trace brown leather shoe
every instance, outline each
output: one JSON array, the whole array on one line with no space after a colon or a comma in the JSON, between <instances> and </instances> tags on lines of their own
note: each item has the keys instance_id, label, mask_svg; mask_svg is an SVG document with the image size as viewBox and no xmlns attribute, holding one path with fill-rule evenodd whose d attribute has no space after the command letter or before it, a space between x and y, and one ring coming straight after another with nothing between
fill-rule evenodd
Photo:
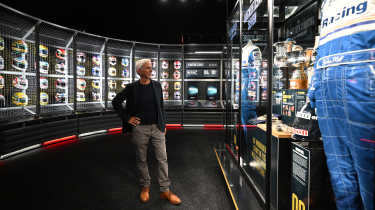
<instances>
[{"instance_id":1,"label":"brown leather shoe","mask_svg":"<svg viewBox=\"0 0 375 210\"><path fill-rule=\"evenodd\" d=\"M140 198L141 202L145 203L149 201L149 194L150 188L148 187L142 187L140 195Z\"/></svg>"},{"instance_id":2,"label":"brown leather shoe","mask_svg":"<svg viewBox=\"0 0 375 210\"><path fill-rule=\"evenodd\" d=\"M181 200L178 196L174 194L170 191L165 191L167 192L161 192L160 197L161 199L165 199L169 200L170 203L174 205L178 205L181 204L182 201Z\"/></svg>"}]
</instances>

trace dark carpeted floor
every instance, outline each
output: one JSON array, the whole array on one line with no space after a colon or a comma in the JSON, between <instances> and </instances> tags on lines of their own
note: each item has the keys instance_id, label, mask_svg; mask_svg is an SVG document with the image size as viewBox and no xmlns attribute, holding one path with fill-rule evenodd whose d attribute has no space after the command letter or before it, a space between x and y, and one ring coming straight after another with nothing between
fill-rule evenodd
<instances>
[{"instance_id":1,"label":"dark carpeted floor","mask_svg":"<svg viewBox=\"0 0 375 210\"><path fill-rule=\"evenodd\" d=\"M169 173L172 183L172 191L179 195L183 202L180 206L173 206L166 201L159 199L159 190L157 182L157 168L152 149L149 154L149 162L152 180L150 203L143 204L138 200L139 189L136 176L134 150L128 138L118 134L112 135L93 137L81 142L45 150L36 151L22 155L10 159L0 166L0 204L4 209L71 210L127 210L137 209L164 210L175 209L198 210L226 210L233 209L233 203L227 191L224 179L220 171L213 148L215 144L222 142L223 135L222 131L186 130L177 130L167 132L167 147L169 167Z\"/></svg>"}]
</instances>

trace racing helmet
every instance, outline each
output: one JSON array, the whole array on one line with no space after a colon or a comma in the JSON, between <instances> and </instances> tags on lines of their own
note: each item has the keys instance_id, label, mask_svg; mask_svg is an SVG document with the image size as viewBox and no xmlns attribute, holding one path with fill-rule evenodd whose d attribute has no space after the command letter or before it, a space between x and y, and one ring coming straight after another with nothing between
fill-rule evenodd
<instances>
[{"instance_id":1,"label":"racing helmet","mask_svg":"<svg viewBox=\"0 0 375 210\"><path fill-rule=\"evenodd\" d=\"M108 93L108 100L113 100L115 98L116 94L116 93L111 91L111 92Z\"/></svg>"},{"instance_id":2,"label":"racing helmet","mask_svg":"<svg viewBox=\"0 0 375 210\"><path fill-rule=\"evenodd\" d=\"M0 70L4 69L4 60L2 56L0 56Z\"/></svg>"},{"instance_id":3,"label":"racing helmet","mask_svg":"<svg viewBox=\"0 0 375 210\"><path fill-rule=\"evenodd\" d=\"M163 91L163 100L168 100L169 96L169 92L167 91Z\"/></svg>"},{"instance_id":4,"label":"racing helmet","mask_svg":"<svg viewBox=\"0 0 375 210\"><path fill-rule=\"evenodd\" d=\"M49 57L48 56L48 48L44 45L40 44L39 47L39 53L40 57L45 58Z\"/></svg>"},{"instance_id":5,"label":"racing helmet","mask_svg":"<svg viewBox=\"0 0 375 210\"><path fill-rule=\"evenodd\" d=\"M21 92L16 92L12 97L12 102L17 106L26 106L28 103L28 97L25 93Z\"/></svg>"},{"instance_id":6,"label":"racing helmet","mask_svg":"<svg viewBox=\"0 0 375 210\"><path fill-rule=\"evenodd\" d=\"M28 63L26 59L25 60L25 56L21 56L13 58L12 63L12 67L18 70L23 71L27 69L28 65Z\"/></svg>"},{"instance_id":7,"label":"racing helmet","mask_svg":"<svg viewBox=\"0 0 375 210\"><path fill-rule=\"evenodd\" d=\"M6 101L4 96L0 94L0 107L5 107L5 103Z\"/></svg>"},{"instance_id":8,"label":"racing helmet","mask_svg":"<svg viewBox=\"0 0 375 210\"><path fill-rule=\"evenodd\" d=\"M174 85L174 90L180 90L181 88L181 82L175 82Z\"/></svg>"},{"instance_id":9,"label":"racing helmet","mask_svg":"<svg viewBox=\"0 0 375 210\"><path fill-rule=\"evenodd\" d=\"M85 96L84 92L77 92L76 98L78 100L76 101L83 102L85 101Z\"/></svg>"},{"instance_id":10,"label":"racing helmet","mask_svg":"<svg viewBox=\"0 0 375 210\"><path fill-rule=\"evenodd\" d=\"M94 55L92 58L93 65L100 66L101 62L101 58L100 55Z\"/></svg>"},{"instance_id":11,"label":"racing helmet","mask_svg":"<svg viewBox=\"0 0 375 210\"><path fill-rule=\"evenodd\" d=\"M156 68L157 66L157 62L155 60L151 60L152 68Z\"/></svg>"},{"instance_id":12,"label":"racing helmet","mask_svg":"<svg viewBox=\"0 0 375 210\"><path fill-rule=\"evenodd\" d=\"M99 89L100 87L100 80L92 80L92 87L96 89Z\"/></svg>"},{"instance_id":13,"label":"racing helmet","mask_svg":"<svg viewBox=\"0 0 375 210\"><path fill-rule=\"evenodd\" d=\"M49 98L47 93L45 92L40 92L40 105L47 105L48 103L48 98Z\"/></svg>"},{"instance_id":14,"label":"racing helmet","mask_svg":"<svg viewBox=\"0 0 375 210\"><path fill-rule=\"evenodd\" d=\"M56 63L55 67L55 71L59 73L65 74L66 70L66 67L64 62L60 62L62 63Z\"/></svg>"},{"instance_id":15,"label":"racing helmet","mask_svg":"<svg viewBox=\"0 0 375 210\"><path fill-rule=\"evenodd\" d=\"M4 88L5 82L4 77L0 75L0 89Z\"/></svg>"},{"instance_id":16,"label":"racing helmet","mask_svg":"<svg viewBox=\"0 0 375 210\"><path fill-rule=\"evenodd\" d=\"M12 43L12 51L17 54L19 53L24 54L24 53L28 53L28 47L26 42L22 40L17 40Z\"/></svg>"},{"instance_id":17,"label":"racing helmet","mask_svg":"<svg viewBox=\"0 0 375 210\"><path fill-rule=\"evenodd\" d=\"M108 72L109 76L116 76L117 72L116 68L112 67L109 67Z\"/></svg>"},{"instance_id":18,"label":"racing helmet","mask_svg":"<svg viewBox=\"0 0 375 210\"><path fill-rule=\"evenodd\" d=\"M40 73L47 74L48 74L49 67L49 63L45 61L40 61L39 63L39 67Z\"/></svg>"},{"instance_id":19,"label":"racing helmet","mask_svg":"<svg viewBox=\"0 0 375 210\"><path fill-rule=\"evenodd\" d=\"M101 70L101 68L97 66L96 66L92 68L92 76L100 76Z\"/></svg>"},{"instance_id":20,"label":"racing helmet","mask_svg":"<svg viewBox=\"0 0 375 210\"><path fill-rule=\"evenodd\" d=\"M163 71L162 74L162 79L167 79L169 77L169 73L167 71Z\"/></svg>"},{"instance_id":21,"label":"racing helmet","mask_svg":"<svg viewBox=\"0 0 375 210\"><path fill-rule=\"evenodd\" d=\"M179 70L175 70L173 74L174 79L180 79L181 78L181 74Z\"/></svg>"},{"instance_id":22,"label":"racing helmet","mask_svg":"<svg viewBox=\"0 0 375 210\"><path fill-rule=\"evenodd\" d=\"M115 56L109 56L108 59L109 64L112 65L116 65L116 63L117 61Z\"/></svg>"},{"instance_id":23,"label":"racing helmet","mask_svg":"<svg viewBox=\"0 0 375 210\"><path fill-rule=\"evenodd\" d=\"M127 67L129 64L129 59L127 58L122 58L121 63L124 67Z\"/></svg>"},{"instance_id":24,"label":"racing helmet","mask_svg":"<svg viewBox=\"0 0 375 210\"><path fill-rule=\"evenodd\" d=\"M102 98L101 97L100 93L92 92L92 97L93 101L98 101Z\"/></svg>"},{"instance_id":25,"label":"racing helmet","mask_svg":"<svg viewBox=\"0 0 375 210\"><path fill-rule=\"evenodd\" d=\"M48 79L44 77L40 77L40 88L43 89L47 89L48 87Z\"/></svg>"},{"instance_id":26,"label":"racing helmet","mask_svg":"<svg viewBox=\"0 0 375 210\"><path fill-rule=\"evenodd\" d=\"M129 77L130 75L129 74L129 70L126 68L124 68L122 72L122 76L125 77Z\"/></svg>"},{"instance_id":27,"label":"racing helmet","mask_svg":"<svg viewBox=\"0 0 375 210\"><path fill-rule=\"evenodd\" d=\"M83 91L85 90L86 86L86 81L83 79L77 79L77 89Z\"/></svg>"},{"instance_id":28,"label":"racing helmet","mask_svg":"<svg viewBox=\"0 0 375 210\"><path fill-rule=\"evenodd\" d=\"M0 37L0 50L4 50L5 45L4 38Z\"/></svg>"},{"instance_id":29,"label":"racing helmet","mask_svg":"<svg viewBox=\"0 0 375 210\"><path fill-rule=\"evenodd\" d=\"M181 92L179 91L175 91L174 94L174 99L177 100L181 100Z\"/></svg>"},{"instance_id":30,"label":"racing helmet","mask_svg":"<svg viewBox=\"0 0 375 210\"><path fill-rule=\"evenodd\" d=\"M65 89L67 85L66 86L66 82L65 78L58 78L57 80L56 78L55 85L57 89Z\"/></svg>"},{"instance_id":31,"label":"racing helmet","mask_svg":"<svg viewBox=\"0 0 375 210\"><path fill-rule=\"evenodd\" d=\"M56 58L63 60L65 60L66 56L66 51L63 49L57 49L56 52Z\"/></svg>"},{"instance_id":32,"label":"racing helmet","mask_svg":"<svg viewBox=\"0 0 375 210\"><path fill-rule=\"evenodd\" d=\"M162 69L168 69L169 67L169 62L166 60L162 60Z\"/></svg>"},{"instance_id":33,"label":"racing helmet","mask_svg":"<svg viewBox=\"0 0 375 210\"><path fill-rule=\"evenodd\" d=\"M162 84L162 90L163 90L167 91L169 88L169 83L165 81L163 82L162 82L161 86Z\"/></svg>"},{"instance_id":34,"label":"racing helmet","mask_svg":"<svg viewBox=\"0 0 375 210\"><path fill-rule=\"evenodd\" d=\"M182 63L181 61L177 60L175 61L174 62L174 69L179 70L181 69Z\"/></svg>"},{"instance_id":35,"label":"racing helmet","mask_svg":"<svg viewBox=\"0 0 375 210\"><path fill-rule=\"evenodd\" d=\"M56 93L55 98L56 102L60 103L64 103L66 99L66 94L64 93Z\"/></svg>"},{"instance_id":36,"label":"racing helmet","mask_svg":"<svg viewBox=\"0 0 375 210\"><path fill-rule=\"evenodd\" d=\"M116 89L117 85L116 81L114 80L108 80L108 85L110 89Z\"/></svg>"},{"instance_id":37,"label":"racing helmet","mask_svg":"<svg viewBox=\"0 0 375 210\"><path fill-rule=\"evenodd\" d=\"M158 78L157 77L157 72L154 70L152 70L151 74L151 78L154 79Z\"/></svg>"},{"instance_id":38,"label":"racing helmet","mask_svg":"<svg viewBox=\"0 0 375 210\"><path fill-rule=\"evenodd\" d=\"M82 76L86 75L85 74L85 67L81 65L78 65L77 68L77 75Z\"/></svg>"},{"instance_id":39,"label":"racing helmet","mask_svg":"<svg viewBox=\"0 0 375 210\"><path fill-rule=\"evenodd\" d=\"M126 88L126 85L130 82L128 81L122 81L121 86L122 88Z\"/></svg>"},{"instance_id":40,"label":"racing helmet","mask_svg":"<svg viewBox=\"0 0 375 210\"><path fill-rule=\"evenodd\" d=\"M86 61L86 57L85 53L81 52L77 52L77 62L81 63L85 63Z\"/></svg>"},{"instance_id":41,"label":"racing helmet","mask_svg":"<svg viewBox=\"0 0 375 210\"><path fill-rule=\"evenodd\" d=\"M26 90L28 87L28 80L24 77L15 77L12 82L12 83L14 87L19 89Z\"/></svg>"}]
</instances>

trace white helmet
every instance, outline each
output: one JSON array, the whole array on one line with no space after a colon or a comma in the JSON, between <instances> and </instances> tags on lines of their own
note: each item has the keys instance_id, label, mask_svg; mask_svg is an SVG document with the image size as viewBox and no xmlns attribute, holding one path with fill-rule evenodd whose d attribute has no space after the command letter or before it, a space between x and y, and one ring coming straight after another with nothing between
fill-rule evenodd
<instances>
[{"instance_id":1,"label":"white helmet","mask_svg":"<svg viewBox=\"0 0 375 210\"><path fill-rule=\"evenodd\" d=\"M175 91L174 94L174 99L177 100L181 100L181 92L179 91Z\"/></svg>"},{"instance_id":2,"label":"white helmet","mask_svg":"<svg viewBox=\"0 0 375 210\"><path fill-rule=\"evenodd\" d=\"M123 88L127 87L126 86L129 82L130 81L122 81L121 86Z\"/></svg>"},{"instance_id":3,"label":"white helmet","mask_svg":"<svg viewBox=\"0 0 375 210\"><path fill-rule=\"evenodd\" d=\"M59 103L64 103L66 99L66 94L64 93L56 93L55 98L56 102Z\"/></svg>"},{"instance_id":4,"label":"white helmet","mask_svg":"<svg viewBox=\"0 0 375 210\"><path fill-rule=\"evenodd\" d=\"M156 68L157 66L157 62L155 60L151 60L152 66L152 68Z\"/></svg>"},{"instance_id":5,"label":"white helmet","mask_svg":"<svg viewBox=\"0 0 375 210\"><path fill-rule=\"evenodd\" d=\"M28 80L24 77L15 77L12 82L12 83L14 87L19 89L26 90L28 87Z\"/></svg>"},{"instance_id":6,"label":"white helmet","mask_svg":"<svg viewBox=\"0 0 375 210\"><path fill-rule=\"evenodd\" d=\"M112 67L109 67L108 71L108 75L113 77L116 76L117 72L116 68Z\"/></svg>"},{"instance_id":7,"label":"white helmet","mask_svg":"<svg viewBox=\"0 0 375 210\"><path fill-rule=\"evenodd\" d=\"M40 105L47 105L48 104L48 100L49 98L47 93L45 92L40 92Z\"/></svg>"},{"instance_id":8,"label":"white helmet","mask_svg":"<svg viewBox=\"0 0 375 210\"><path fill-rule=\"evenodd\" d=\"M77 75L82 76L86 75L85 74L85 67L81 65L78 65L77 68Z\"/></svg>"},{"instance_id":9,"label":"white helmet","mask_svg":"<svg viewBox=\"0 0 375 210\"><path fill-rule=\"evenodd\" d=\"M113 100L115 98L116 94L115 92L109 92L108 95L108 100Z\"/></svg>"},{"instance_id":10,"label":"white helmet","mask_svg":"<svg viewBox=\"0 0 375 210\"><path fill-rule=\"evenodd\" d=\"M168 100L169 96L169 92L167 91L163 91L163 100Z\"/></svg>"},{"instance_id":11,"label":"white helmet","mask_svg":"<svg viewBox=\"0 0 375 210\"><path fill-rule=\"evenodd\" d=\"M100 87L100 80L92 80L92 87L95 89L99 89Z\"/></svg>"},{"instance_id":12,"label":"white helmet","mask_svg":"<svg viewBox=\"0 0 375 210\"><path fill-rule=\"evenodd\" d=\"M66 82L65 78L58 78L57 80L56 78L55 85L57 89L65 89L66 87Z\"/></svg>"},{"instance_id":13,"label":"white helmet","mask_svg":"<svg viewBox=\"0 0 375 210\"><path fill-rule=\"evenodd\" d=\"M55 67L55 71L59 73L65 74L66 70L65 62L58 62L60 63L56 63Z\"/></svg>"},{"instance_id":14,"label":"white helmet","mask_svg":"<svg viewBox=\"0 0 375 210\"><path fill-rule=\"evenodd\" d=\"M181 88L181 82L175 82L174 85L174 90L180 90Z\"/></svg>"},{"instance_id":15,"label":"white helmet","mask_svg":"<svg viewBox=\"0 0 375 210\"><path fill-rule=\"evenodd\" d=\"M100 66L101 62L101 56L99 55L94 55L92 58L93 65L98 66Z\"/></svg>"},{"instance_id":16,"label":"white helmet","mask_svg":"<svg viewBox=\"0 0 375 210\"><path fill-rule=\"evenodd\" d=\"M117 85L116 81L114 80L108 80L108 85L110 89L116 89Z\"/></svg>"},{"instance_id":17,"label":"white helmet","mask_svg":"<svg viewBox=\"0 0 375 210\"><path fill-rule=\"evenodd\" d=\"M49 63L45 61L40 61L39 63L39 67L40 73L47 74L48 74L49 67Z\"/></svg>"},{"instance_id":18,"label":"white helmet","mask_svg":"<svg viewBox=\"0 0 375 210\"><path fill-rule=\"evenodd\" d=\"M163 83L162 81L161 87L162 85L162 90L163 90L167 91L169 88L169 83L164 81Z\"/></svg>"},{"instance_id":19,"label":"white helmet","mask_svg":"<svg viewBox=\"0 0 375 210\"><path fill-rule=\"evenodd\" d=\"M25 56L21 55L23 56L14 57L12 61L12 67L18 70L23 71L27 69L28 65L28 63L25 57Z\"/></svg>"},{"instance_id":20,"label":"white helmet","mask_svg":"<svg viewBox=\"0 0 375 210\"><path fill-rule=\"evenodd\" d=\"M92 92L92 95L93 101L98 101L102 98L101 97L100 93Z\"/></svg>"},{"instance_id":21,"label":"white helmet","mask_svg":"<svg viewBox=\"0 0 375 210\"><path fill-rule=\"evenodd\" d=\"M124 67L127 67L129 64L129 59L127 58L122 58L121 63Z\"/></svg>"},{"instance_id":22,"label":"white helmet","mask_svg":"<svg viewBox=\"0 0 375 210\"><path fill-rule=\"evenodd\" d=\"M48 89L48 79L44 77L40 77L40 88L43 89Z\"/></svg>"},{"instance_id":23,"label":"white helmet","mask_svg":"<svg viewBox=\"0 0 375 210\"><path fill-rule=\"evenodd\" d=\"M169 67L169 62L167 60L163 60L162 63L162 69L168 69Z\"/></svg>"},{"instance_id":24,"label":"white helmet","mask_svg":"<svg viewBox=\"0 0 375 210\"><path fill-rule=\"evenodd\" d=\"M86 86L86 81L83 79L77 79L77 89L83 91L85 90Z\"/></svg>"},{"instance_id":25,"label":"white helmet","mask_svg":"<svg viewBox=\"0 0 375 210\"><path fill-rule=\"evenodd\" d=\"M168 71L163 71L162 74L162 79L166 79L170 76L169 75Z\"/></svg>"},{"instance_id":26,"label":"white helmet","mask_svg":"<svg viewBox=\"0 0 375 210\"><path fill-rule=\"evenodd\" d=\"M4 88L5 82L4 77L0 75L0 89Z\"/></svg>"},{"instance_id":27,"label":"white helmet","mask_svg":"<svg viewBox=\"0 0 375 210\"><path fill-rule=\"evenodd\" d=\"M94 66L92 69L92 76L97 76L95 77L100 76L101 70L102 69L98 66Z\"/></svg>"},{"instance_id":28,"label":"white helmet","mask_svg":"<svg viewBox=\"0 0 375 210\"><path fill-rule=\"evenodd\" d=\"M0 70L4 69L4 61L3 57L0 56Z\"/></svg>"},{"instance_id":29,"label":"white helmet","mask_svg":"<svg viewBox=\"0 0 375 210\"><path fill-rule=\"evenodd\" d=\"M84 92L77 92L77 101L82 102L87 101L85 100L85 96Z\"/></svg>"},{"instance_id":30,"label":"white helmet","mask_svg":"<svg viewBox=\"0 0 375 210\"><path fill-rule=\"evenodd\" d=\"M174 79L176 79L176 80L181 78L181 74L179 70L175 70L173 74Z\"/></svg>"},{"instance_id":31,"label":"white helmet","mask_svg":"<svg viewBox=\"0 0 375 210\"><path fill-rule=\"evenodd\" d=\"M156 79L157 77L157 72L154 70L152 70L152 74L151 77L152 79Z\"/></svg>"},{"instance_id":32,"label":"white helmet","mask_svg":"<svg viewBox=\"0 0 375 210\"><path fill-rule=\"evenodd\" d=\"M175 61L174 62L174 69L179 70L181 69L182 63L181 61L177 60Z\"/></svg>"},{"instance_id":33,"label":"white helmet","mask_svg":"<svg viewBox=\"0 0 375 210\"><path fill-rule=\"evenodd\" d=\"M109 64L112 65L116 65L116 63L117 61L115 56L109 56L108 59Z\"/></svg>"},{"instance_id":34,"label":"white helmet","mask_svg":"<svg viewBox=\"0 0 375 210\"><path fill-rule=\"evenodd\" d=\"M81 52L78 52L77 55L77 61L80 63L85 63L86 61L86 57L85 53Z\"/></svg>"}]
</instances>

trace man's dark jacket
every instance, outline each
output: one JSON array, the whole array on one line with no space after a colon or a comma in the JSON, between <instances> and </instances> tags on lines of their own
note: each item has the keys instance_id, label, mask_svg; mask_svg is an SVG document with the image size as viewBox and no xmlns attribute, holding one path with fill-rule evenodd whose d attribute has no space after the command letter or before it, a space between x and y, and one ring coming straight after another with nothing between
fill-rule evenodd
<instances>
[{"instance_id":1,"label":"man's dark jacket","mask_svg":"<svg viewBox=\"0 0 375 210\"><path fill-rule=\"evenodd\" d=\"M112 105L122 119L123 123L123 133L131 132L133 126L127 122L132 116L136 116L137 98L137 90L140 84L139 81L137 81L127 85L125 89L124 89L119 93L116 96L112 101ZM163 101L162 90L160 83L155 81L151 80L152 86L154 93L156 101L156 109L158 113L158 120L157 125L160 131L165 132L165 124L166 120L165 117L165 113ZM126 106L124 110L122 104L126 99Z\"/></svg>"}]
</instances>

